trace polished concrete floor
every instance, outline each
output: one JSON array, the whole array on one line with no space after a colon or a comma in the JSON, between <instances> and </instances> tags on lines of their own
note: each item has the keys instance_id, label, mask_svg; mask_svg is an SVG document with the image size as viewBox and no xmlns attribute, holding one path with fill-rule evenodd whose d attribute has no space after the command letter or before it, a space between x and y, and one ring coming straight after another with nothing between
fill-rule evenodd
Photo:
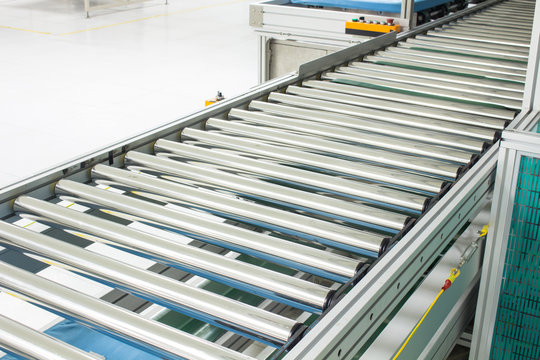
<instances>
[{"instance_id":1,"label":"polished concrete floor","mask_svg":"<svg viewBox=\"0 0 540 360\"><path fill-rule=\"evenodd\" d=\"M257 40L248 23L249 0L204 0L190 1L170 0L167 6L164 0L155 0L93 11L87 19L83 0L0 0L0 145L0 189L42 171L183 116L203 106L205 99L214 97L219 89L228 98L257 84ZM109 3L114 0L92 0L90 4Z\"/></svg>"}]
</instances>

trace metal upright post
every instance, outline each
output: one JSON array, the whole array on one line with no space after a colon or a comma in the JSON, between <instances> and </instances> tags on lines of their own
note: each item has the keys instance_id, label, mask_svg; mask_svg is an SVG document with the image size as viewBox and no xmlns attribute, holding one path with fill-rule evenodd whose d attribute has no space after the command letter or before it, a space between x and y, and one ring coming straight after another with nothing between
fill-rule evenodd
<instances>
[{"instance_id":1,"label":"metal upright post","mask_svg":"<svg viewBox=\"0 0 540 360\"><path fill-rule=\"evenodd\" d=\"M402 3L400 17L407 20L408 25L408 29L405 30L409 30L417 24L415 24L414 11L414 0L402 0Z\"/></svg>"}]
</instances>

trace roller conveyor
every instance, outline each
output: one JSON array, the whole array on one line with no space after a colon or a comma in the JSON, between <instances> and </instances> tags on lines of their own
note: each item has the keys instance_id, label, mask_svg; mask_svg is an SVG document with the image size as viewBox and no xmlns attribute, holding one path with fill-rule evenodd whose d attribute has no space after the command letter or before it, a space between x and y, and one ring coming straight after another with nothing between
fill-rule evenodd
<instances>
[{"instance_id":1,"label":"roller conveyor","mask_svg":"<svg viewBox=\"0 0 540 360\"><path fill-rule=\"evenodd\" d=\"M465 151L440 148L424 145L413 141L396 139L395 137L390 144L388 136L373 135L368 132L362 132L351 129L336 128L332 126L297 119L293 120L287 118L274 116L268 114L256 113L240 110L234 111L234 116L247 122L259 124L301 132L305 131L323 137L340 140L348 142L367 145L379 148L385 148L404 153L415 154L466 164L471 160L472 154Z\"/></svg>"},{"instance_id":2,"label":"roller conveyor","mask_svg":"<svg viewBox=\"0 0 540 360\"><path fill-rule=\"evenodd\" d=\"M423 196L412 194L407 194L399 191L361 183L345 179L341 179L323 174L317 174L306 170L296 169L281 165L248 158L244 156L229 154L223 151L216 151L199 147L194 150L194 146L163 141L155 145L157 149L169 151L191 161L200 160L225 167L241 170L270 178L301 185L313 186L315 188L362 200L371 200L379 203L397 206L406 209L421 212L425 205L427 198Z\"/></svg>"},{"instance_id":3,"label":"roller conveyor","mask_svg":"<svg viewBox=\"0 0 540 360\"><path fill-rule=\"evenodd\" d=\"M323 79L328 80L333 80L338 83L350 84L367 89L387 90L381 93L387 94L387 91L391 91L397 94L408 94L415 95L417 102L423 98L442 99L454 101L454 106L463 104L499 106L517 110L521 107L521 101L514 98L520 98L514 93L508 92L504 94L508 97L482 95L482 89L472 88L468 91L462 87L460 92L449 88L446 84L435 88L438 84L434 82L433 87L427 86L430 84L416 85L412 80L411 83L397 82L401 79L410 81L410 79L389 75L382 80L377 72L361 71L355 71L351 69L346 69L347 73L328 72L323 75ZM374 92L374 96L380 94L381 92Z\"/></svg>"},{"instance_id":4,"label":"roller conveyor","mask_svg":"<svg viewBox=\"0 0 540 360\"><path fill-rule=\"evenodd\" d=\"M243 359L250 359L250 357L239 354L188 334L179 331L153 321L145 319L141 316L78 292L37 276L6 263L0 261L0 285L14 292L24 299L52 311L88 324L104 332L134 343L147 348L152 352L170 359L220 359L224 360Z\"/></svg>"},{"instance_id":5,"label":"roller conveyor","mask_svg":"<svg viewBox=\"0 0 540 360\"><path fill-rule=\"evenodd\" d=\"M344 221L355 222L366 225L371 224L378 225L391 232L401 229L408 220L408 216L360 204L333 198L328 198L321 195L270 183L255 179L228 173L210 166L191 164L176 161L163 156L150 156L142 153L130 152L127 157L129 161L158 170L170 173L180 177L168 179L176 181L182 181L182 177L230 190L240 195L246 195L257 199L261 199L278 204L288 205L294 208L335 217ZM196 174L193 170L197 170Z\"/></svg>"},{"instance_id":6,"label":"roller conveyor","mask_svg":"<svg viewBox=\"0 0 540 360\"><path fill-rule=\"evenodd\" d=\"M442 40L437 41L433 38L425 38L417 37L398 44L402 47L416 47L424 51L457 52L463 55L467 54L471 56L476 56L497 59L521 62L525 63L528 56L528 51L510 50L506 51L503 49L500 50L492 48L451 41L446 42Z\"/></svg>"},{"instance_id":7,"label":"roller conveyor","mask_svg":"<svg viewBox=\"0 0 540 360\"><path fill-rule=\"evenodd\" d=\"M275 261L287 264L294 264L304 269L309 269L314 272L328 277L342 280L353 276L360 263L351 259L337 255L330 255L316 249L302 247L289 242L261 234L254 234L246 230L226 224L219 223L184 213L181 217L178 212L168 208L124 195L92 187L74 182L61 180L57 185L57 189L66 193L72 194L99 204L178 228L200 238L237 250L243 249L251 253L256 253L264 258L269 258Z\"/></svg>"},{"instance_id":8,"label":"roller conveyor","mask_svg":"<svg viewBox=\"0 0 540 360\"><path fill-rule=\"evenodd\" d=\"M110 243L161 261L225 283L234 283L238 287L259 294L285 301L293 301L301 306L319 310L323 310L331 295L332 291L324 287L259 267L227 258L190 246L184 245L180 240L169 240L109 221L62 207L56 206L27 197L22 197L17 200L17 205L20 209L38 214L48 221L86 231L102 238L98 241ZM245 275L239 277L239 273L252 275L249 277Z\"/></svg>"},{"instance_id":9,"label":"roller conveyor","mask_svg":"<svg viewBox=\"0 0 540 360\"><path fill-rule=\"evenodd\" d=\"M0 234L7 244L30 252L36 253L73 270L107 283L111 283L119 287L149 300L190 314L196 318L218 326L238 330L244 334L257 339L263 339L271 343L284 343L288 340L297 324L292 320L226 298L206 291L188 286L157 274L128 265L123 263L91 252L78 247L17 226L0 222ZM17 200L23 204L27 201L37 207L42 206L51 208L56 206L51 204L30 198L21 197Z\"/></svg>"},{"instance_id":10,"label":"roller conveyor","mask_svg":"<svg viewBox=\"0 0 540 360\"><path fill-rule=\"evenodd\" d=\"M206 124L211 127L238 134L247 135L252 137L277 143L281 143L299 147L324 154L330 154L382 164L398 168L404 168L420 172L448 178L455 178L458 174L460 165L448 163L442 163L436 160L428 159L419 159L409 155L389 153L374 149L364 148L360 151L353 145L330 140L313 138L308 136L295 134L291 132L277 130L233 122L224 122L219 120L211 119Z\"/></svg>"},{"instance_id":11,"label":"roller conveyor","mask_svg":"<svg viewBox=\"0 0 540 360\"><path fill-rule=\"evenodd\" d=\"M269 100L288 105L294 105L307 108L335 112L343 114L357 116L361 113L361 117L413 127L430 130L434 130L459 135L463 135L489 141L493 139L493 131L482 127L457 124L448 121L432 119L411 114L405 114L397 112L393 112L354 105L346 102L357 102L356 98L347 97L347 95L336 95L319 92L314 98L308 97L296 96L288 94L274 93L270 94ZM490 118L489 125L501 129L504 127L504 122ZM340 102L322 100L326 95L333 95L334 98L347 98ZM372 103L370 98L366 103Z\"/></svg>"},{"instance_id":12,"label":"roller conveyor","mask_svg":"<svg viewBox=\"0 0 540 360\"><path fill-rule=\"evenodd\" d=\"M461 85L473 86L487 88L488 95L493 89L503 91L513 91L518 92L518 96L523 94L524 84L517 82L506 82L503 87L500 81L495 79L491 79L483 76L472 76L468 73L458 73L441 68L427 67L423 67L416 64L409 66L401 66L401 64L388 62L389 66L385 66L384 62L379 63L361 62L353 62L350 67L354 68L367 69L385 73L388 72L392 74L413 76L411 77L430 80L434 79L434 73L436 73L436 80L449 82L449 86L454 86L453 83ZM424 80L415 80L419 82Z\"/></svg>"},{"instance_id":13,"label":"roller conveyor","mask_svg":"<svg viewBox=\"0 0 540 360\"><path fill-rule=\"evenodd\" d=\"M229 216L258 224L264 224L268 226L293 235L299 233L303 236L339 248L343 248L350 251L359 251L359 248L377 253L381 251L381 244L384 240L383 236L351 229L341 226L273 208L264 206L248 201L226 196L183 184L156 179L126 171L99 165L94 170L94 174L138 188L167 196L193 205L215 213ZM278 284L274 284L268 289L274 291L278 288ZM289 289L282 293L290 295L294 292ZM281 278L277 283L286 283L285 279ZM242 272L254 272L257 268L251 270L247 269ZM257 278L264 277L258 273ZM319 303L319 307L322 308L323 303ZM236 267L241 265L236 263Z\"/></svg>"},{"instance_id":14,"label":"roller conveyor","mask_svg":"<svg viewBox=\"0 0 540 360\"><path fill-rule=\"evenodd\" d=\"M512 120L514 117L514 112L503 109L488 109L484 106L477 106L472 104L456 103L452 101L433 99L420 99L416 96L411 96L404 94L395 94L393 100L397 102L401 102L405 104L412 104L413 106L403 105L402 112L408 111L421 113L422 109L414 106L429 106L430 108L441 109L439 114L431 112L428 114L433 117L451 121L461 122L477 120L484 124L488 125L486 121L488 117L496 118L506 120ZM383 99L387 96L386 92L376 90L362 89L346 84L340 84L321 81L306 81L303 85L307 87L354 95L370 97L376 99ZM474 116L459 114L460 112L479 116ZM500 124L494 124L495 127Z\"/></svg>"},{"instance_id":15,"label":"roller conveyor","mask_svg":"<svg viewBox=\"0 0 540 360\"><path fill-rule=\"evenodd\" d=\"M231 136L215 132L206 132L187 129L182 134L188 139L193 138L200 142L218 147L240 151L267 159L271 159L278 162L303 167L318 169L323 172L337 173L343 176L362 179L378 183L382 183L389 187L406 188L412 191L416 190L422 193L426 192L432 195L439 193L445 186L445 181L414 174L405 174L399 171L364 163L350 161L312 153L293 148L285 148L281 146L261 142L255 139L234 137L234 143L231 143Z\"/></svg>"},{"instance_id":16,"label":"roller conveyor","mask_svg":"<svg viewBox=\"0 0 540 360\"><path fill-rule=\"evenodd\" d=\"M500 134L521 109L532 25L532 0L493 1L464 11L461 16L424 25L423 32L384 35L357 47L358 53L340 54L300 69L300 73L269 84L241 98L213 106L203 112L66 167L56 175L2 195L2 219L0 223L0 297L13 295L49 316L71 320L150 355L171 359L273 359L285 354L285 359L350 359L355 355L341 346L314 351L323 340L313 341L332 318L346 329L349 319L337 316L351 294L369 288L374 275L378 284L394 281L372 270L395 252L397 246L427 220L440 213L440 205L456 198L456 189L494 153ZM100 351L86 352L13 320L13 314L0 310L0 335L13 328L13 335L0 337L0 349L29 358L54 359L48 352L58 348L58 359L98 359ZM439 227L455 222L455 233L437 234L442 252L467 221L459 215ZM392 298L401 299L413 289L399 282ZM372 326L358 325L365 331L372 331L384 323L387 316L378 314ZM418 278L441 253L422 259ZM505 31L496 31L505 19L520 19ZM481 200L475 197L461 202L472 207ZM61 271L63 277L52 277L46 269ZM374 311L357 315L370 322ZM84 280L100 291L75 284ZM35 339L34 350L26 338ZM102 353L107 360L115 355Z\"/></svg>"},{"instance_id":17,"label":"roller conveyor","mask_svg":"<svg viewBox=\"0 0 540 360\"><path fill-rule=\"evenodd\" d=\"M447 146L465 150L481 152L485 143L481 140L459 135L450 135L446 133L391 123L369 119L361 117L333 112L316 110L305 108L297 108L281 104L269 103L258 101L254 101L249 104L250 109L264 110L268 114L281 115L298 119L310 120L326 124L338 125L342 127L365 131L377 134L403 138L411 140L416 140L421 142ZM237 109L233 109L231 113L236 114ZM264 113L254 113L256 116Z\"/></svg>"}]
</instances>

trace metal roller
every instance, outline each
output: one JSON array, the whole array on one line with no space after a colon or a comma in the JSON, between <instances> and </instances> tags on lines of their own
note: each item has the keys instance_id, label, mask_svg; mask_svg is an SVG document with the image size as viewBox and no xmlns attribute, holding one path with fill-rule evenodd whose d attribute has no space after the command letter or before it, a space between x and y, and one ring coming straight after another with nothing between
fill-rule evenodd
<instances>
[{"instance_id":1,"label":"metal roller","mask_svg":"<svg viewBox=\"0 0 540 360\"><path fill-rule=\"evenodd\" d=\"M456 29L472 31L479 33L491 33L495 32L500 31L500 27L493 25L489 24L485 24L481 25L464 22L456 22L458 23L453 23L443 26L443 28ZM530 39L531 33L531 29L504 28L504 34L512 34Z\"/></svg>"},{"instance_id":2,"label":"metal roller","mask_svg":"<svg viewBox=\"0 0 540 360\"><path fill-rule=\"evenodd\" d=\"M520 84L524 84L525 78L525 74L511 74L487 71L484 67L482 70L472 69L469 67L455 64L448 61L426 61L422 59L412 57L406 58L402 56L392 56L383 52L379 52L375 55L370 55L364 58L364 61L379 64L395 66L416 69L424 71L432 72L432 77L434 77L433 73L437 73L437 79L440 72L454 74L460 76L471 76L493 80L501 80L512 81Z\"/></svg>"},{"instance_id":3,"label":"metal roller","mask_svg":"<svg viewBox=\"0 0 540 360\"><path fill-rule=\"evenodd\" d=\"M486 43L482 43L468 40L447 38L432 36L427 34L425 35L418 35L413 39L409 39L406 41L416 40L420 40L426 43L433 44L440 46L447 46L451 45L462 46L467 46L475 48L479 50L492 52L497 53L506 53L528 56L528 50L527 48L510 45L498 44Z\"/></svg>"},{"instance_id":4,"label":"metal roller","mask_svg":"<svg viewBox=\"0 0 540 360\"><path fill-rule=\"evenodd\" d=\"M484 36L451 30L440 31L434 30L436 31L429 31L428 35L445 38L463 40L467 40L475 42L488 43L516 46L518 47L529 48L529 43L525 41L516 40L512 40L512 38L500 37L502 38Z\"/></svg>"},{"instance_id":5,"label":"metal roller","mask_svg":"<svg viewBox=\"0 0 540 360\"><path fill-rule=\"evenodd\" d=\"M215 146L234 150L273 159L281 163L290 163L315 169L326 170L351 177L370 180L400 188L415 189L434 194L442 190L445 183L437 179L413 174L405 173L387 168L315 154L293 148L273 145L253 139L244 139L216 132L203 131L191 128L185 128L182 133L182 137L195 139L199 142Z\"/></svg>"},{"instance_id":6,"label":"metal roller","mask_svg":"<svg viewBox=\"0 0 540 360\"><path fill-rule=\"evenodd\" d=\"M505 11L504 18L501 18L500 15L495 15L487 13L478 13L470 18L479 21L483 21L487 23L491 22L495 22L501 25L499 32L504 28L504 24L507 23L511 24L515 27L515 24L521 25L526 28L532 28L532 18L526 18L514 14L510 14ZM535 12L532 8L530 12Z\"/></svg>"},{"instance_id":7,"label":"metal roller","mask_svg":"<svg viewBox=\"0 0 540 360\"><path fill-rule=\"evenodd\" d=\"M166 325L146 319L142 316L103 301L81 293L8 264L0 260L0 285L16 293L19 297L36 305L48 309L61 316L74 320L101 332L168 359L186 360L254 360L250 357L233 351L197 337L180 331Z\"/></svg>"},{"instance_id":8,"label":"metal roller","mask_svg":"<svg viewBox=\"0 0 540 360\"><path fill-rule=\"evenodd\" d=\"M430 49L430 51L448 52L455 52L472 56L477 56L481 57L483 56L491 58L512 61L526 62L528 55L525 51L520 53L508 51L498 50L482 47L449 43L431 41L427 41L420 38L411 38L406 41L402 42L397 45L399 47Z\"/></svg>"},{"instance_id":9,"label":"metal roller","mask_svg":"<svg viewBox=\"0 0 540 360\"><path fill-rule=\"evenodd\" d=\"M298 134L281 130L275 130L258 126L249 125L237 122L226 121L217 119L209 119L206 124L207 128L212 129L217 129L236 134L243 135L268 141L295 146L326 154L333 154L386 165L398 168L436 175L453 179L458 175L460 166L455 164L439 161L433 159L421 158L409 155L395 153L391 153L380 150L372 149L366 147L359 151L357 146L347 144Z\"/></svg>"},{"instance_id":10,"label":"metal roller","mask_svg":"<svg viewBox=\"0 0 540 360\"><path fill-rule=\"evenodd\" d=\"M282 115L288 118L303 119L325 124L364 131L371 133L417 141L420 143L425 143L450 147L460 149L466 151L481 152L485 145L483 141L459 135L448 134L432 130L416 128L398 124L369 120L356 116L312 109L289 106L281 104L258 101L252 101L249 106L249 109L256 110L260 110L267 114L276 115ZM229 116L233 118L237 114L243 114L241 109L231 109ZM491 132L482 130L482 134Z\"/></svg>"},{"instance_id":11,"label":"metal roller","mask_svg":"<svg viewBox=\"0 0 540 360\"><path fill-rule=\"evenodd\" d=\"M271 178L308 186L345 196L378 203L383 207L391 205L404 209L412 210L419 215L430 200L424 196L404 192L392 189L387 189L378 185L361 183L353 180L344 179L273 163L244 156L231 154L210 149L159 139L155 145L156 151L162 151L171 152L190 161L203 161L213 163L222 167L228 167Z\"/></svg>"},{"instance_id":12,"label":"metal roller","mask_svg":"<svg viewBox=\"0 0 540 360\"><path fill-rule=\"evenodd\" d=\"M230 117L238 118L250 123L260 124L276 128L313 134L325 138L342 140L353 143L362 144L379 148L384 148L395 151L404 153L413 154L466 164L471 160L472 153L433 145L422 144L414 141L399 139L382 135L376 135L348 128L327 125L317 122L276 116L260 112L239 110L234 112L230 113Z\"/></svg>"},{"instance_id":13,"label":"metal roller","mask_svg":"<svg viewBox=\"0 0 540 360\"><path fill-rule=\"evenodd\" d=\"M523 8L521 9L514 6L493 6L495 7L485 9L485 10L478 14L481 15L487 15L493 17L503 17L506 19L514 19L520 22L532 22L534 13L533 8Z\"/></svg>"},{"instance_id":14,"label":"metal roller","mask_svg":"<svg viewBox=\"0 0 540 360\"><path fill-rule=\"evenodd\" d=\"M505 21L515 26L515 24L521 25L528 28L532 28L532 18L520 16L518 15L509 13L507 10L502 10L503 14L500 13L501 9L500 11L490 13L486 11L478 13L470 17L472 19L485 21L486 22L495 21L503 25ZM530 12L534 12L533 9L530 9Z\"/></svg>"},{"instance_id":15,"label":"metal roller","mask_svg":"<svg viewBox=\"0 0 540 360\"><path fill-rule=\"evenodd\" d=\"M507 28L512 29L529 31L532 30L531 24L522 24L515 22L510 23L510 22L495 18L493 18L489 21L484 20L486 19L478 16L473 17L468 17L461 20L457 20L458 23L464 23L479 26L485 25L489 22L489 26L494 28L494 31L499 31L503 28Z\"/></svg>"},{"instance_id":16,"label":"metal roller","mask_svg":"<svg viewBox=\"0 0 540 360\"><path fill-rule=\"evenodd\" d=\"M245 221L264 225L292 235L297 235L352 252L375 256L384 249L384 236L350 228L340 225L277 209L247 201L222 195L214 191L210 191L169 181L158 179L103 165L97 165L93 170L93 175L113 180L117 182L176 199L206 210L230 216ZM284 291L281 296L285 294L292 298L297 298L292 290ZM321 309L327 294L319 302L317 308ZM279 285L272 285L268 290L279 288ZM243 270L251 274L249 267ZM261 275L257 274L253 280L257 280ZM159 139L158 143L164 141ZM314 290L318 290L316 286Z\"/></svg>"},{"instance_id":17,"label":"metal roller","mask_svg":"<svg viewBox=\"0 0 540 360\"><path fill-rule=\"evenodd\" d=\"M192 246L144 232L94 216L27 197L19 197L15 203L19 209L39 215L56 223L90 233L102 238L96 238L110 245L123 248L130 252L135 252L143 256L198 275L296 307L313 312L321 312L332 296L332 291L325 287L260 267L212 253Z\"/></svg>"},{"instance_id":18,"label":"metal roller","mask_svg":"<svg viewBox=\"0 0 540 360\"><path fill-rule=\"evenodd\" d=\"M100 360L100 357L91 354L24 325L16 321L0 315L0 348L11 353L29 360Z\"/></svg>"},{"instance_id":19,"label":"metal roller","mask_svg":"<svg viewBox=\"0 0 540 360\"><path fill-rule=\"evenodd\" d=\"M515 82L503 82L499 80L479 77L472 77L461 74L450 74L447 72L442 72L428 71L429 69L422 69L418 67L411 67L393 66L389 63L384 64L380 63L360 62L352 62L349 66L356 68L364 69L393 74L410 76L422 80L417 80L417 83L421 83L426 80L433 80L435 77L438 82L442 81L455 84L479 87L482 87L488 89L499 89L507 91L517 92L516 96L523 97L523 92L524 84Z\"/></svg>"},{"instance_id":20,"label":"metal roller","mask_svg":"<svg viewBox=\"0 0 540 360\"><path fill-rule=\"evenodd\" d=\"M497 31L501 31L501 26L493 23L478 24L478 22L474 23L474 22L470 20L475 18L468 19L464 18L449 23L443 26L443 27L447 26L452 27L478 29L476 30L482 31L485 29L493 32ZM522 28L509 26L504 28L504 32L508 34L508 33L512 33L525 34L530 36L532 32L532 28L524 27L520 27Z\"/></svg>"},{"instance_id":21,"label":"metal roller","mask_svg":"<svg viewBox=\"0 0 540 360\"><path fill-rule=\"evenodd\" d=\"M381 110L400 113L427 118L442 120L450 122L475 126L491 129L500 130L504 128L504 121L485 116L460 113L443 109L436 109L429 106L430 101L426 100L426 106L413 105L401 103L396 107L396 101L382 100L370 98L365 98L361 95L363 89L347 85L324 82L306 82L312 86L323 87L327 90L294 86L290 86L286 89L287 94L292 94L304 97L331 101ZM349 94L354 92L354 96ZM508 119L508 114L504 117Z\"/></svg>"},{"instance_id":22,"label":"metal roller","mask_svg":"<svg viewBox=\"0 0 540 360\"><path fill-rule=\"evenodd\" d=\"M523 95L521 91L507 90L501 87L505 84L498 83L499 87L493 86L478 86L474 84L469 79L453 77L454 79L465 80L462 83L449 81L446 78L441 80L432 78L428 78L426 73L411 71L404 69L401 75L399 69L391 66L384 66L366 63L373 66L362 67L350 66L344 66L336 68L336 74L340 75L345 74L352 75L368 79L367 84L372 82L376 85L378 80L385 84L389 83L396 86L401 86L401 84L405 84L422 88L452 91L454 93L463 93L463 96L475 95L489 98L488 102L503 99L515 101L517 108L520 108ZM511 86L516 85L511 82ZM472 97L471 100L476 100Z\"/></svg>"},{"instance_id":23,"label":"metal roller","mask_svg":"<svg viewBox=\"0 0 540 360\"><path fill-rule=\"evenodd\" d=\"M277 346L285 344L299 327L299 323L279 315L213 293L208 291L190 286L159 274L138 268L51 237L0 221L0 242L53 260L69 270L125 290L144 299L233 332ZM47 202L23 196L19 202L29 201L44 206L55 206Z\"/></svg>"},{"instance_id":24,"label":"metal roller","mask_svg":"<svg viewBox=\"0 0 540 360\"><path fill-rule=\"evenodd\" d=\"M457 91L444 85L439 88L429 86L428 84L420 85L415 85L418 83L413 78L409 78L409 83L405 82L391 81L392 76L388 76L384 79L376 78L360 75L354 75L349 73L333 72L329 72L324 74L320 77L325 80L329 80L340 83L350 84L361 87L364 89L369 89L373 88L380 89L380 93L386 93L387 97L392 96L397 93L405 93L412 94L419 98L438 98L455 102L457 106L466 103L481 105L505 107L514 110L520 110L522 103L520 100L514 100L506 98L485 95L464 91ZM376 76L378 74L371 74Z\"/></svg>"},{"instance_id":25,"label":"metal roller","mask_svg":"<svg viewBox=\"0 0 540 360\"><path fill-rule=\"evenodd\" d=\"M493 33L500 32L502 28L498 25L490 23L486 23L482 25L477 23L470 22L465 19L462 19L443 25L443 28L471 29L480 33L490 32ZM514 34L524 36L530 36L532 32L532 28L522 27L524 28L512 27L504 27L504 34Z\"/></svg>"},{"instance_id":26,"label":"metal roller","mask_svg":"<svg viewBox=\"0 0 540 360\"><path fill-rule=\"evenodd\" d=\"M287 204L292 207L326 215L330 217L367 225L372 224L383 227L389 231L394 230L399 232L410 219L406 216L359 204L294 189L269 183L259 180L231 174L211 168L193 165L158 156L153 156L131 151L125 157L132 162L165 172L227 189L239 194L263 199L280 204ZM347 277L351 277L350 272L346 270ZM315 261L307 264L317 264Z\"/></svg>"},{"instance_id":27,"label":"metal roller","mask_svg":"<svg viewBox=\"0 0 540 360\"><path fill-rule=\"evenodd\" d=\"M201 240L234 250L254 255L263 259L275 262L337 281L346 281L354 275L362 262L327 252L251 231L227 224L214 222L203 218L169 209L169 208L145 201L67 180L60 180L56 186L57 190L69 193L105 206L177 228L194 236ZM148 155L131 152L126 155L135 158L139 155ZM150 156L154 161L160 158Z\"/></svg>"},{"instance_id":28,"label":"metal roller","mask_svg":"<svg viewBox=\"0 0 540 360\"><path fill-rule=\"evenodd\" d=\"M489 42L488 40L502 41L504 42L508 41L517 42L528 45L530 41L530 37L522 34L509 33L503 32L504 33L499 32L497 33L489 32L475 31L474 34L479 40L477 41L485 41ZM442 30L438 29L433 31L443 31L447 34L466 35L470 35L472 31L454 26L443 26Z\"/></svg>"},{"instance_id":29,"label":"metal roller","mask_svg":"<svg viewBox=\"0 0 540 360\"><path fill-rule=\"evenodd\" d=\"M347 115L360 116L365 119L370 119L417 128L424 129L457 135L469 136L486 141L492 141L494 137L494 130L475 126L469 126L442 120L438 120L405 114L391 112L348 104L340 103L318 99L309 98L287 94L277 93L271 93L268 100L287 105L297 106L311 109L327 111L339 113ZM497 120L502 126L504 125L502 121Z\"/></svg>"},{"instance_id":30,"label":"metal roller","mask_svg":"<svg viewBox=\"0 0 540 360\"><path fill-rule=\"evenodd\" d=\"M527 64L519 62L497 60L484 57L481 58L477 57L455 54L451 54L447 52L441 53L434 51L426 51L423 49L413 49L397 46L399 47L390 47L385 50L385 53L395 53L402 57L402 55L412 56L416 58L430 58L440 60L451 60L457 63L463 63L463 66L473 68L487 69L486 67L494 71L497 69L501 68L501 70L496 70L505 73L503 69L516 70L521 74L525 74L527 66Z\"/></svg>"},{"instance_id":31,"label":"metal roller","mask_svg":"<svg viewBox=\"0 0 540 360\"><path fill-rule=\"evenodd\" d=\"M481 120L482 124L491 117L508 121L513 119L515 115L515 111L465 103L458 103L451 101L416 96L412 95L397 93L393 93L390 98L394 103L394 107L399 104L400 112L405 112L409 109L402 109L402 103L411 104L410 111L423 111L428 110L424 113L419 113L424 116L453 121L458 117L463 123L466 118ZM313 88L377 99L389 99L388 92L379 90L326 81L308 80L303 82L302 86ZM478 116L472 116L468 115L464 116L458 113L474 114ZM419 105L422 109L414 109ZM470 124L477 125L471 121Z\"/></svg>"}]
</instances>

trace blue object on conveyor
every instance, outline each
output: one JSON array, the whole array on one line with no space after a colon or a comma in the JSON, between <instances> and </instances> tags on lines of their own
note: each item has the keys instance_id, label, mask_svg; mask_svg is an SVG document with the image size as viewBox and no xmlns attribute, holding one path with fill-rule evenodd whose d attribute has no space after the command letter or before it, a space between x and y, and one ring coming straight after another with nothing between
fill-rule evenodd
<instances>
[{"instance_id":1,"label":"blue object on conveyor","mask_svg":"<svg viewBox=\"0 0 540 360\"><path fill-rule=\"evenodd\" d=\"M340 8L364 10L385 12L400 13L402 1L400 0L289 0L293 4L317 6L336 7ZM415 0L414 11L416 12L454 1L452 0Z\"/></svg>"},{"instance_id":2,"label":"blue object on conveyor","mask_svg":"<svg viewBox=\"0 0 540 360\"><path fill-rule=\"evenodd\" d=\"M124 343L121 341L108 336L91 329L85 327L69 320L65 320L47 329L44 333L80 349L89 352L91 351L105 357L106 360L162 360L161 358L148 353L142 350ZM0 358L2 360L24 360L24 358L14 355L6 355Z\"/></svg>"}]
</instances>

